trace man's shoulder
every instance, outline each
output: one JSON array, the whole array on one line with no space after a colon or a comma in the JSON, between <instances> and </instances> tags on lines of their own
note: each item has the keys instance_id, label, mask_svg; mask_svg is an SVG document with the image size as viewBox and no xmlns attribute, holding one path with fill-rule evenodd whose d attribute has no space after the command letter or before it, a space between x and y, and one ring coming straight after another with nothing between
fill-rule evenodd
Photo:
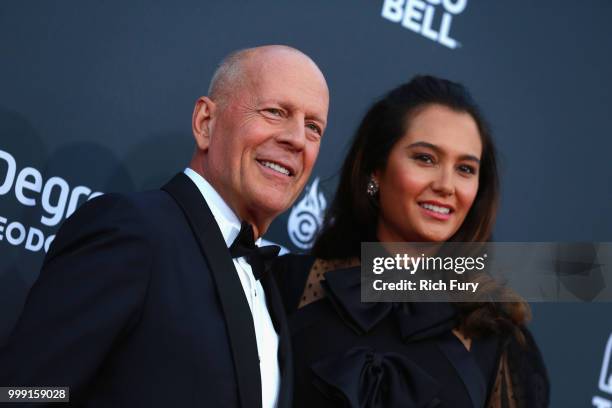
<instances>
[{"instance_id":1,"label":"man's shoulder","mask_svg":"<svg viewBox=\"0 0 612 408\"><path fill-rule=\"evenodd\" d=\"M161 190L152 190L143 192L125 193L108 193L94 198L80 206L63 224L58 232L56 240L70 239L78 237L114 235L138 235L144 237L157 236L156 232L159 228L158 224L168 222L169 218L180 216L180 210L169 194Z\"/></svg>"},{"instance_id":2,"label":"man's shoulder","mask_svg":"<svg viewBox=\"0 0 612 408\"><path fill-rule=\"evenodd\" d=\"M146 222L148 218L154 217L161 212L166 212L177 207L170 195L161 190L150 190L150 191L123 193L108 193L97 197L83 204L67 221L92 221L95 219L101 219L109 221L113 219L120 220L124 222L130 219L141 222Z\"/></svg>"}]
</instances>

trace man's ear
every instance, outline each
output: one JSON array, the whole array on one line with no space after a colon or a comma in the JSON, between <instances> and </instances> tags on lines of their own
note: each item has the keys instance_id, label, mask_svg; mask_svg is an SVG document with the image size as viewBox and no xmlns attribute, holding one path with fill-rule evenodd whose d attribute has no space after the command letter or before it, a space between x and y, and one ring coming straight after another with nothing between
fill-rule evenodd
<instances>
[{"instance_id":1,"label":"man's ear","mask_svg":"<svg viewBox=\"0 0 612 408\"><path fill-rule=\"evenodd\" d=\"M192 131L199 150L207 150L210 142L211 122L214 116L216 107L214 102L209 98L205 96L201 96L196 102L193 113L192 120Z\"/></svg>"}]
</instances>

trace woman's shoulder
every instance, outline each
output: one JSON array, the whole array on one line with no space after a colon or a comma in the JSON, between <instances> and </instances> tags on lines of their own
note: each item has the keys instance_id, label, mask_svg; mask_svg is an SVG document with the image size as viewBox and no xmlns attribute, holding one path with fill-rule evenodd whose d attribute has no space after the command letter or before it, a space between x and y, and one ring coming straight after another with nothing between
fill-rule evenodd
<instances>
[{"instance_id":1,"label":"woman's shoulder","mask_svg":"<svg viewBox=\"0 0 612 408\"><path fill-rule=\"evenodd\" d=\"M308 270L315 259L314 257L308 254L290 253L286 253L286 254L276 257L273 262L274 273L276 274L284 272L291 269L293 270L298 269L304 269Z\"/></svg>"},{"instance_id":2,"label":"woman's shoulder","mask_svg":"<svg viewBox=\"0 0 612 408\"><path fill-rule=\"evenodd\" d=\"M286 312L289 314L296 310L312 265L315 261L315 257L305 254L286 254L275 259L271 266L272 272L279 288L285 307Z\"/></svg>"},{"instance_id":3,"label":"woman's shoulder","mask_svg":"<svg viewBox=\"0 0 612 408\"><path fill-rule=\"evenodd\" d=\"M548 375L543 357L532 333L524 326L519 328L523 338L520 339L515 336L510 336L507 341L505 349L505 356L501 355L507 359L509 380L512 385L511 389L515 399L524 402L524 406L535 407L548 407L550 398L550 387Z\"/></svg>"}]
</instances>

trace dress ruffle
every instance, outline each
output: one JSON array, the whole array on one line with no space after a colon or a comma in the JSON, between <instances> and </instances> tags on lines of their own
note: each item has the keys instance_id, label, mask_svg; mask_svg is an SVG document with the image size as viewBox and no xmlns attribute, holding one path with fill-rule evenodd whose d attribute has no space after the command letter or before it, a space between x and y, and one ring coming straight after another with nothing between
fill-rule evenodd
<instances>
[{"instance_id":1,"label":"dress ruffle","mask_svg":"<svg viewBox=\"0 0 612 408\"><path fill-rule=\"evenodd\" d=\"M349 268L326 274L326 279L322 283L327 296L342 319L358 334L369 333L376 325L390 314L394 315L399 327L403 341L407 342L435 336L450 330L456 325L456 310L448 303L425 302L413 303L367 302L361 302L361 280L359 268Z\"/></svg>"},{"instance_id":2,"label":"dress ruffle","mask_svg":"<svg viewBox=\"0 0 612 408\"><path fill-rule=\"evenodd\" d=\"M439 384L415 363L399 353L380 353L370 348L354 347L341 356L335 356L315 362L311 367L315 375L315 385L322 393L335 400L342 406L353 408L390 408L399 407L407 408L436 407L440 402L436 396L440 390Z\"/></svg>"},{"instance_id":3,"label":"dress ruffle","mask_svg":"<svg viewBox=\"0 0 612 408\"><path fill-rule=\"evenodd\" d=\"M393 352L380 352L372 348L355 347L340 356L336 355L315 362L310 366L315 376L315 385L321 392L337 401L339 405L354 408L423 407L434 407L440 404L440 400L436 397L440 389L439 384L424 370L404 355ZM335 271L326 275L326 279L322 283L327 297L345 323L360 335L368 334L383 320L391 315L397 322L403 341L408 342L435 336L448 331L455 325L456 310L446 303L408 303L360 302L361 283L359 268L354 267Z\"/></svg>"}]
</instances>

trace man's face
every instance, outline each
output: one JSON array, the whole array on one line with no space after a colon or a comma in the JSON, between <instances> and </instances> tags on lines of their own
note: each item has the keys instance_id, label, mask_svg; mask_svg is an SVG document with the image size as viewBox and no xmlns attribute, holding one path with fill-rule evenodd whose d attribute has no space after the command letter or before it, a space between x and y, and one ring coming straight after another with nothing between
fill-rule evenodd
<instances>
[{"instance_id":1,"label":"man's face","mask_svg":"<svg viewBox=\"0 0 612 408\"><path fill-rule=\"evenodd\" d=\"M317 156L326 122L328 109L328 91L323 77L314 64L302 56L292 53L283 53L265 58L254 58L245 63L244 72L245 81L237 86L224 103L217 106L210 122L210 135L205 168L207 178L240 218L251 220L271 219L291 206L303 188L310 175Z\"/></svg>"}]
</instances>

